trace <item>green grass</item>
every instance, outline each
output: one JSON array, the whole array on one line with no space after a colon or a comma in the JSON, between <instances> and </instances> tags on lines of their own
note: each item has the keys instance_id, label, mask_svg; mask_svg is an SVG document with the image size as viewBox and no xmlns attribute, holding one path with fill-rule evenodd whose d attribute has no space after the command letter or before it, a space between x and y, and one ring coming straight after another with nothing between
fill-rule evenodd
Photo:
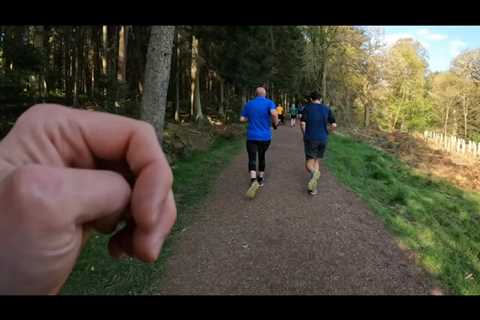
<instances>
[{"instance_id":1,"label":"green grass","mask_svg":"<svg viewBox=\"0 0 480 320\"><path fill-rule=\"evenodd\" d=\"M330 138L326 161L327 166L339 180L348 186L370 205L373 210L383 221L387 229L394 235L398 242L416 253L418 257L418 263L443 285L450 293L466 295L480 295L480 194L461 190L444 180L437 179L433 180L415 171L393 156L376 149L364 143L354 141L347 137L335 135ZM473 278L467 279L468 274L473 274Z\"/></svg>"},{"instance_id":2,"label":"green grass","mask_svg":"<svg viewBox=\"0 0 480 320\"><path fill-rule=\"evenodd\" d=\"M174 176L174 190L177 202L177 221L170 236L163 247L160 258L153 264L145 264L132 259L121 261L115 260L109 256L107 250L108 236L102 235L97 235L91 238L85 249L82 253L74 270L60 294L100 294L104 295L147 294L153 294L161 281L165 266L165 262L172 251L172 244L180 231L188 225L197 207L201 204L213 185L214 180L220 172L241 149L243 139L237 139L228 140L222 139L217 139L208 152L194 152L189 158L178 161L173 168Z\"/></svg>"}]
</instances>

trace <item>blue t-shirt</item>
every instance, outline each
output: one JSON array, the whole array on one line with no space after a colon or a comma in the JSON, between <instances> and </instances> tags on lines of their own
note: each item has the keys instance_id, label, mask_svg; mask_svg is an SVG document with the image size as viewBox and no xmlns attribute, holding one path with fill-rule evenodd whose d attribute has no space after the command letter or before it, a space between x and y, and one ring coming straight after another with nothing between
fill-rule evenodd
<instances>
[{"instance_id":1,"label":"blue t-shirt","mask_svg":"<svg viewBox=\"0 0 480 320\"><path fill-rule=\"evenodd\" d=\"M318 141L327 142L328 138L328 132L327 125L330 124L335 123L335 119L332 112L330 108L325 105L316 103L312 103L305 106L302 115L302 119L301 121L306 123L305 133L304 140L309 141Z\"/></svg>"},{"instance_id":2,"label":"blue t-shirt","mask_svg":"<svg viewBox=\"0 0 480 320\"><path fill-rule=\"evenodd\" d=\"M272 122L271 117L271 111L275 109L275 104L271 100L264 97L257 97L249 101L244 107L240 115L248 119L247 140L266 141L270 141L272 138L271 126Z\"/></svg>"}]
</instances>

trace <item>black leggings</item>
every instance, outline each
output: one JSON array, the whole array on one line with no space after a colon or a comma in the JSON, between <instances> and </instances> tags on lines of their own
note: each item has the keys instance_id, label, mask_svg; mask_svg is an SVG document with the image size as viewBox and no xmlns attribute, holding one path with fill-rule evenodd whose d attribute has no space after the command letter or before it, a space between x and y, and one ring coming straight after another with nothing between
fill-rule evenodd
<instances>
[{"instance_id":1,"label":"black leggings","mask_svg":"<svg viewBox=\"0 0 480 320\"><path fill-rule=\"evenodd\" d=\"M265 169L265 154L270 145L270 141L265 141L247 140L247 149L249 161L248 164L249 171L256 171L256 163L257 153L258 151L259 165L259 171L264 173Z\"/></svg>"}]
</instances>

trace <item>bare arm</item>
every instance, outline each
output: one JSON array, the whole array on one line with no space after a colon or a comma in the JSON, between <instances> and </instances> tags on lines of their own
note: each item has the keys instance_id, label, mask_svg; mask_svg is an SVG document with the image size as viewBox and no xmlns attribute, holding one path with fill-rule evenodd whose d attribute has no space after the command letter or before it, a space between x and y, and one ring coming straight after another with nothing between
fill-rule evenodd
<instances>
[{"instance_id":1,"label":"bare arm","mask_svg":"<svg viewBox=\"0 0 480 320\"><path fill-rule=\"evenodd\" d=\"M276 110L273 109L269 112L271 113L272 122L274 125L274 127L275 129L277 125L278 127L279 121L278 114Z\"/></svg>"},{"instance_id":2,"label":"bare arm","mask_svg":"<svg viewBox=\"0 0 480 320\"><path fill-rule=\"evenodd\" d=\"M329 111L328 122L329 122L331 126L332 132L334 132L337 126L335 118L332 111L330 109Z\"/></svg>"},{"instance_id":3,"label":"bare arm","mask_svg":"<svg viewBox=\"0 0 480 320\"><path fill-rule=\"evenodd\" d=\"M245 116L240 116L240 122L244 123L248 122L248 118L244 117Z\"/></svg>"},{"instance_id":4,"label":"bare arm","mask_svg":"<svg viewBox=\"0 0 480 320\"><path fill-rule=\"evenodd\" d=\"M305 135L306 123L307 116L306 114L307 110L304 109L302 113L301 112L300 126L302 133L303 137Z\"/></svg>"}]
</instances>

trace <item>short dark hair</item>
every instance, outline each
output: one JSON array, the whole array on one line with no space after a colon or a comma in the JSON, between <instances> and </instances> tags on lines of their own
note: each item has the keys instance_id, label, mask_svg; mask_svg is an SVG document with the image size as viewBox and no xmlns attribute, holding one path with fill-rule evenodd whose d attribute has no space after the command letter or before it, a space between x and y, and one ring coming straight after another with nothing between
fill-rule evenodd
<instances>
[{"instance_id":1,"label":"short dark hair","mask_svg":"<svg viewBox=\"0 0 480 320\"><path fill-rule=\"evenodd\" d=\"M321 100L322 97L320 93L316 91L313 91L310 96L311 99L314 100Z\"/></svg>"}]
</instances>

